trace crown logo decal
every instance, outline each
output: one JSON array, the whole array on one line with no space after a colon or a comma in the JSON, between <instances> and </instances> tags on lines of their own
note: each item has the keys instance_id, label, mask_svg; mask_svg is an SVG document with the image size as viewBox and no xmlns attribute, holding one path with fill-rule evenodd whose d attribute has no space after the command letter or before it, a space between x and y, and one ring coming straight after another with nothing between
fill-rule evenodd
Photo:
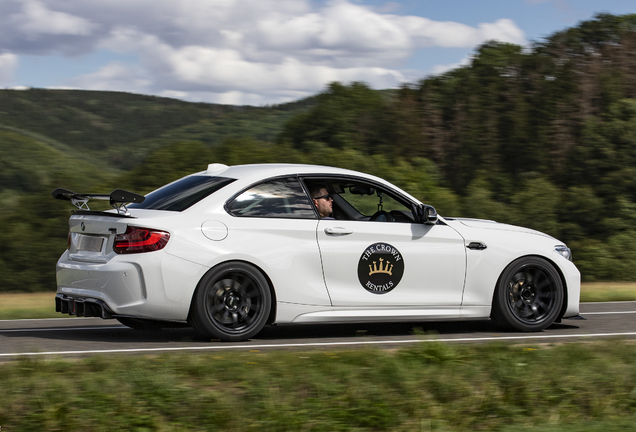
<instances>
[{"instance_id":1,"label":"crown logo decal","mask_svg":"<svg viewBox=\"0 0 636 432\"><path fill-rule=\"evenodd\" d=\"M379 268L376 262L377 261L373 261L373 268L370 264L369 267L370 271L368 276L378 273L382 273L390 275L392 275L392 273L393 265L388 261L387 260L383 268L383 263L384 259L380 257L379 262L380 260L379 266Z\"/></svg>"}]
</instances>

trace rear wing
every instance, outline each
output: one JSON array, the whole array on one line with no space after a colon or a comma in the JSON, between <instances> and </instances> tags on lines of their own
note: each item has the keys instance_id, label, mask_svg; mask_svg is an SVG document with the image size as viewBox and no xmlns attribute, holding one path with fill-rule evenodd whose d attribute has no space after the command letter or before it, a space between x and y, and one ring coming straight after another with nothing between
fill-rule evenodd
<instances>
[{"instance_id":1,"label":"rear wing","mask_svg":"<svg viewBox=\"0 0 636 432\"><path fill-rule=\"evenodd\" d=\"M89 193L83 194L60 188L59 188L52 191L52 196L56 199L71 201L74 206L79 210L85 211L89 211L88 202L91 199L104 200L108 200L113 208L116 209L118 214L123 215L127 212L126 203L141 203L145 200L144 196L120 189L115 190L109 194L91 194Z\"/></svg>"}]
</instances>

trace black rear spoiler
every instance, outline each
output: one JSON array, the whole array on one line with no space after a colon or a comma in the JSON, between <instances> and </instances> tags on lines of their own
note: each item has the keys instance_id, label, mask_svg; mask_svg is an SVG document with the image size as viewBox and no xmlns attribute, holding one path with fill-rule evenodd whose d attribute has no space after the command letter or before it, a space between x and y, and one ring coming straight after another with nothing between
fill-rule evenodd
<instances>
[{"instance_id":1,"label":"black rear spoiler","mask_svg":"<svg viewBox=\"0 0 636 432\"><path fill-rule=\"evenodd\" d=\"M52 191L52 196L56 199L71 201L74 206L81 210L89 211L88 202L91 199L104 200L108 200L111 206L117 210L119 214L125 213L127 211L125 203L141 203L145 200L144 196L131 192L120 189L116 189L109 194L104 194L78 193L65 189L59 188Z\"/></svg>"}]
</instances>

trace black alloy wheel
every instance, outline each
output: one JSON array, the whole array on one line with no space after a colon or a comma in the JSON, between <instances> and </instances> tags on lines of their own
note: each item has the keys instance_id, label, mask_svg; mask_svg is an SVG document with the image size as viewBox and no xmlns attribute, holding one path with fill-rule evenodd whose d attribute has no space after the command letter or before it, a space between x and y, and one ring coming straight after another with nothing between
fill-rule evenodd
<instances>
[{"instance_id":1,"label":"black alloy wheel","mask_svg":"<svg viewBox=\"0 0 636 432\"><path fill-rule=\"evenodd\" d=\"M268 282L259 270L245 263L236 262L222 264L214 268L203 277L196 291L191 312L190 322L196 331L208 338L216 338L226 341L239 341L248 339L258 333L265 325L271 309L271 295Z\"/></svg>"},{"instance_id":2,"label":"black alloy wheel","mask_svg":"<svg viewBox=\"0 0 636 432\"><path fill-rule=\"evenodd\" d=\"M506 268L502 274L493 301L493 309L491 317L499 326L509 329L521 331L540 331L546 328L556 320L560 312L564 298L563 284L559 275L552 264L539 257L524 257L515 261Z\"/></svg>"}]
</instances>

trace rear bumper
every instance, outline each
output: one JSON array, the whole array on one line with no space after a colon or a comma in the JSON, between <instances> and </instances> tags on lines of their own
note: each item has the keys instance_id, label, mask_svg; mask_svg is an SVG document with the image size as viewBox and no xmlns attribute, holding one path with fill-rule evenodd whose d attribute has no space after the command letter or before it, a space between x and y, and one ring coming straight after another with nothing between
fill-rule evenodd
<instances>
[{"instance_id":1,"label":"rear bumper","mask_svg":"<svg viewBox=\"0 0 636 432\"><path fill-rule=\"evenodd\" d=\"M105 319L114 318L112 311L104 301L92 298L77 298L69 297L63 294L57 294L55 298L56 308L56 312L81 317L97 317Z\"/></svg>"},{"instance_id":2,"label":"rear bumper","mask_svg":"<svg viewBox=\"0 0 636 432\"><path fill-rule=\"evenodd\" d=\"M71 258L67 250L59 259L56 268L57 291L61 313L85 313L77 316L103 316L95 314L103 313L104 317L119 316L172 321L186 321L188 314L192 295L200 278L207 268L167 254L162 251L111 257L107 262L88 262ZM73 304L78 304L80 309L73 309ZM82 312L82 302L85 308Z\"/></svg>"}]
</instances>

